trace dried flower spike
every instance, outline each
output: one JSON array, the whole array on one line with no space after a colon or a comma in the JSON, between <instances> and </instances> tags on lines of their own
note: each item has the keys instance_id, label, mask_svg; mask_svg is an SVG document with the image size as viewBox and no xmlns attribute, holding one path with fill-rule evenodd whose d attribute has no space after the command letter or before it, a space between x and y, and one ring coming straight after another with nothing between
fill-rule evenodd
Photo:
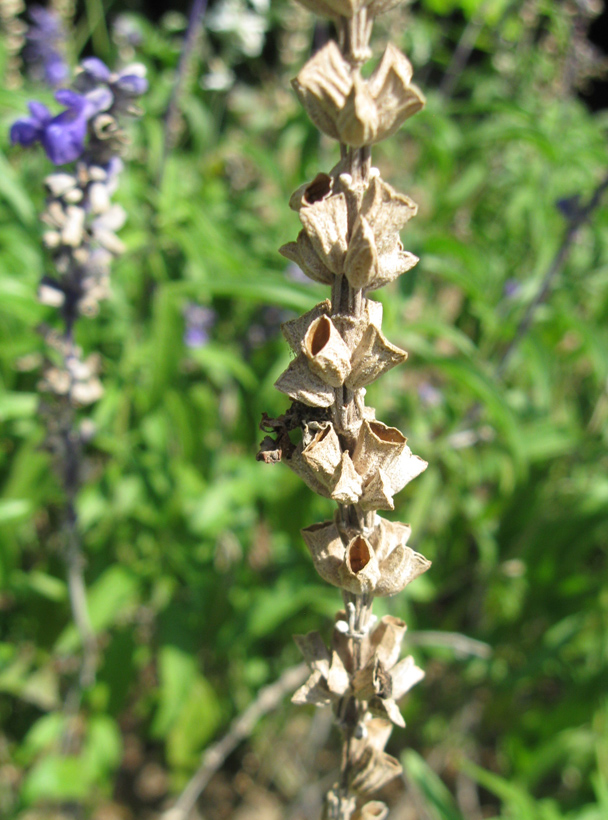
<instances>
[{"instance_id":1,"label":"dried flower spike","mask_svg":"<svg viewBox=\"0 0 608 820\"><path fill-rule=\"evenodd\" d=\"M430 567L430 561L409 547L410 526L382 519L376 511L394 509L393 496L427 467L426 461L412 453L402 432L375 419L375 411L365 405L365 387L408 358L406 352L390 342L382 331L382 308L367 295L412 268L418 260L404 249L399 232L416 213L417 204L381 179L379 171L371 166L371 145L389 136L424 105L424 97L412 83L412 68L406 57L390 44L368 80L361 75L361 65L370 55L369 40L373 18L396 3L391 0L302 0L302 5L334 20L339 42L329 42L308 61L293 82L294 90L317 128L340 143L340 161L328 174L321 173L293 193L289 206L298 213L302 228L297 238L279 250L313 280L331 287L331 297L282 327L295 358L275 386L292 399L292 407L278 419L264 418L261 429L276 436L265 438L258 458L273 463L282 459L314 492L338 502L334 520L313 524L301 532L320 577L342 590L345 611L338 613L329 649L317 633L295 637L312 674L293 697L295 703L331 706L345 739L340 779L327 796L323 817L337 820L386 818L386 806L368 798L401 771L398 761L383 751L393 724L405 726L397 701L424 676L411 657L398 661L406 624L388 616L378 623L371 613L373 597L396 595ZM294 443L293 431L300 431L300 443Z\"/></svg>"}]
</instances>

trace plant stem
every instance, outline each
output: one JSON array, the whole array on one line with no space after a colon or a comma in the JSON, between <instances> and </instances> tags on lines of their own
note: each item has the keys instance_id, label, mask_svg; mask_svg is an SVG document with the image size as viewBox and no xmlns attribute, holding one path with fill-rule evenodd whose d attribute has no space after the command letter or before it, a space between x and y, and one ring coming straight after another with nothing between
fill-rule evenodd
<instances>
[{"instance_id":1,"label":"plant stem","mask_svg":"<svg viewBox=\"0 0 608 820\"><path fill-rule=\"evenodd\" d=\"M604 192L608 189L608 174L596 187L586 206L576 208L573 215L571 216L560 246L544 276L537 294L527 308L512 339L503 353L496 369L496 375L498 379L502 378L513 353L532 326L536 310L546 299L550 292L553 281L565 263L581 226L586 223L591 215L599 205Z\"/></svg>"},{"instance_id":2,"label":"plant stem","mask_svg":"<svg viewBox=\"0 0 608 820\"><path fill-rule=\"evenodd\" d=\"M367 711L367 703L351 698L344 706L342 722L343 742L341 762L339 802L338 809L340 820L349 820L352 810L352 802L349 798L349 788L351 757L351 742ZM338 31L338 41L344 57L350 64L353 73L359 71L359 66L368 56L368 46L371 29L366 10L362 10L351 19L342 18ZM363 418L359 404L355 400L355 392L344 385L336 389L336 398L334 406L334 425L343 449L352 451ZM361 641L368 627L373 599L373 595L358 595L344 591L343 595L349 626L349 639L353 661L352 675L361 669ZM363 316L367 301L364 291L352 287L344 275L335 278L332 288L332 315L348 315L358 320ZM371 162L371 146L353 148L340 143L340 155L346 162L346 171L352 178L354 185L364 189L369 181ZM354 527L362 534L374 524L375 512L366 513L357 505L338 505L340 519L345 527ZM347 200L347 241L350 241L361 204L360 200L349 196Z\"/></svg>"},{"instance_id":3,"label":"plant stem","mask_svg":"<svg viewBox=\"0 0 608 820\"><path fill-rule=\"evenodd\" d=\"M157 188L161 188L167 160L174 141L178 116L178 109L184 78L187 72L188 65L196 39L202 19L205 13L207 5L207 0L193 0L178 66L176 79L172 90L165 118L163 137L162 155L157 180Z\"/></svg>"},{"instance_id":4,"label":"plant stem","mask_svg":"<svg viewBox=\"0 0 608 820\"><path fill-rule=\"evenodd\" d=\"M208 747L204 753L199 768L188 783L174 806L162 815L161 820L187 820L197 801L211 778L242 740L250 735L260 718L277 707L285 696L299 686L309 674L305 663L285 670L276 682L264 687L260 690L256 699L249 705L245 711L234 719L227 734L217 742Z\"/></svg>"}]
</instances>

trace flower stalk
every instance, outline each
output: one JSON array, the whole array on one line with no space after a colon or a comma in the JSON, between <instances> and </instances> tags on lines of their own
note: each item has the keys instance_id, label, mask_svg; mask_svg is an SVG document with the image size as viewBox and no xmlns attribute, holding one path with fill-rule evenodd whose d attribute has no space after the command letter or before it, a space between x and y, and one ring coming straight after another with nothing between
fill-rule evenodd
<instances>
[{"instance_id":1,"label":"flower stalk","mask_svg":"<svg viewBox=\"0 0 608 820\"><path fill-rule=\"evenodd\" d=\"M338 35L308 61L293 82L294 90L316 127L340 144L340 161L328 174L322 173L294 193L289 206L298 212L303 227L296 241L284 245L279 252L300 266L308 277L331 287L331 297L282 328L295 357L275 385L293 401L290 409L276 420L264 416L261 427L267 434L257 458L272 463L282 459L317 493L338 502L334 518L301 531L319 575L342 590L344 609L337 616L329 649L317 632L295 637L312 674L292 699L297 703L331 705L344 738L340 778L326 798L324 820L386 817L387 807L369 797L402 771L399 762L383 751L393 724L405 726L397 701L424 676L411 657L398 660L406 625L390 615L378 621L372 612L373 597L394 595L430 567L430 562L407 545L410 527L381 518L377 511L394 509L393 496L428 466L412 453L402 432L376 419L374 409L365 405L365 387L408 357L382 333L382 306L368 294L411 269L418 260L403 248L399 233L418 208L412 200L394 190L371 164L371 146L393 134L406 120L422 108L425 98L411 82L413 69L405 56L390 44L369 79L362 78L361 67L371 55L369 43L374 17L396 4L393 0L298 0L307 8L333 20ZM299 443L293 444L294 430L302 434Z\"/></svg>"},{"instance_id":2,"label":"flower stalk","mask_svg":"<svg viewBox=\"0 0 608 820\"><path fill-rule=\"evenodd\" d=\"M136 100L146 89L145 68L136 64L114 74L98 58L88 58L80 64L72 88L57 91L55 97L67 109L55 116L40 102L29 103L30 116L16 121L11 128L11 143L30 146L40 141L52 163L62 167L46 177L47 201L41 220L46 228L42 239L52 261L52 272L42 277L38 291L39 302L57 309L58 323L40 328L48 349L38 389L49 396L40 405L47 429L46 448L51 452L64 494L64 550L71 610L82 648L79 676L66 701L65 710L69 717L77 713L83 692L94 684L98 662L98 647L89 615L84 574L85 558L75 503L83 480L83 451L94 433L92 422L80 411L99 399L104 391L98 375L101 360L95 352L85 357L75 338L79 318L96 315L101 301L108 297L111 262L124 248L116 233L125 221L126 211L112 202L122 168L121 155L128 140L123 125L124 116L140 114ZM65 751L70 751L71 737L69 730L63 743Z\"/></svg>"}]
</instances>

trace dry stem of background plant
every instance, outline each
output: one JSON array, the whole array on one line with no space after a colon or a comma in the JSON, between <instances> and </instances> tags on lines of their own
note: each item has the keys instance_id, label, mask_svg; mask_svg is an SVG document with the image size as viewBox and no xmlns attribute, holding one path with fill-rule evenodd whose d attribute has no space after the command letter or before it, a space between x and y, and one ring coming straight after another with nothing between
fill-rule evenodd
<instances>
[{"instance_id":1,"label":"dry stem of background plant","mask_svg":"<svg viewBox=\"0 0 608 820\"><path fill-rule=\"evenodd\" d=\"M362 78L361 66L371 55L369 43L373 18L396 4L393 0L299 0L307 8L334 21L339 42L330 41L307 62L292 85L315 126L340 143L340 161L328 174L322 173L294 193L289 205L298 212L303 227L296 241L283 246L280 253L298 264L311 279L331 286L331 297L302 316L283 325L283 332L296 357L275 385L293 400L290 409L278 419L263 418L264 439L258 458L272 464L283 459L315 492L338 502L334 519L307 527L302 533L319 575L342 590L344 610L338 613L329 650L317 632L295 637L312 674L294 696L294 703L331 705L344 738L340 779L326 797L325 820L387 817L386 805L368 798L402 771L399 762L383 750L394 724L405 726L397 701L424 676L411 657L399 660L400 645L407 626L398 619L387 615L378 622L371 610L374 596L394 595L431 566L429 561L408 546L409 526L384 519L376 511L394 509L393 496L427 467L426 462L412 454L402 433L376 419L374 409L365 405L365 387L408 356L382 335L382 305L368 297L369 292L392 281L415 265L418 259L404 250L398 233L417 210L415 203L383 181L371 162L371 145L388 137L425 104L420 91L411 83L412 69L406 57L390 43L369 79ZM296 430L302 435L297 446L290 437Z\"/></svg>"}]
</instances>

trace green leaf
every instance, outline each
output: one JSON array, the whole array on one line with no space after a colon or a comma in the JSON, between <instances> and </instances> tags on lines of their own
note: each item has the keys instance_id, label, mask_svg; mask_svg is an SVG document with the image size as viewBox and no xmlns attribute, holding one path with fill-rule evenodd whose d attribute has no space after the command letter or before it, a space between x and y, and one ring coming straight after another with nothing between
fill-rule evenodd
<instances>
[{"instance_id":1,"label":"green leaf","mask_svg":"<svg viewBox=\"0 0 608 820\"><path fill-rule=\"evenodd\" d=\"M49 755L38 762L27 775L21 791L21 798L27 806L43 800L57 801L70 800L84 800L89 794L91 784L86 760L82 757L53 755Z\"/></svg>"},{"instance_id":2,"label":"green leaf","mask_svg":"<svg viewBox=\"0 0 608 820\"><path fill-rule=\"evenodd\" d=\"M522 820L534 820L537 816L535 802L523 788L501 777L478 766L464 758L461 762L461 770L472 779L503 801L515 815Z\"/></svg>"},{"instance_id":3,"label":"green leaf","mask_svg":"<svg viewBox=\"0 0 608 820\"><path fill-rule=\"evenodd\" d=\"M88 776L92 782L102 781L107 775L119 765L122 754L122 740L119 726L112 718L106 715L95 715L90 718L82 756L87 768Z\"/></svg>"},{"instance_id":4,"label":"green leaf","mask_svg":"<svg viewBox=\"0 0 608 820\"><path fill-rule=\"evenodd\" d=\"M4 198L10 205L21 222L27 225L35 222L36 216L36 212L32 202L20 186L16 175L4 154L0 151L0 196Z\"/></svg>"},{"instance_id":5,"label":"green leaf","mask_svg":"<svg viewBox=\"0 0 608 820\"><path fill-rule=\"evenodd\" d=\"M131 610L136 606L139 596L139 583L136 576L124 566L111 566L101 575L88 591L88 606L90 618L94 631L98 633L108 628L123 616L126 610ZM79 646L79 637L74 625L70 624L63 632L58 639L55 646L55 650L60 653L74 652Z\"/></svg>"},{"instance_id":6,"label":"green leaf","mask_svg":"<svg viewBox=\"0 0 608 820\"><path fill-rule=\"evenodd\" d=\"M0 395L0 422L4 422L17 419L30 418L36 414L40 400L39 396L35 393L27 393L7 392Z\"/></svg>"},{"instance_id":7,"label":"green leaf","mask_svg":"<svg viewBox=\"0 0 608 820\"><path fill-rule=\"evenodd\" d=\"M153 737L160 738L165 737L178 718L191 687L197 676L197 668L195 658L177 646L169 644L161 647L158 654L158 667L160 686L160 693L159 706L153 721L151 731Z\"/></svg>"},{"instance_id":8,"label":"green leaf","mask_svg":"<svg viewBox=\"0 0 608 820\"><path fill-rule=\"evenodd\" d=\"M167 756L171 765L180 768L191 768L197 765L202 750L212 737L221 723L221 712L218 700L213 689L207 680L200 673L192 683L181 705L178 717L169 731L167 739Z\"/></svg>"},{"instance_id":9,"label":"green leaf","mask_svg":"<svg viewBox=\"0 0 608 820\"><path fill-rule=\"evenodd\" d=\"M29 515L33 509L30 501L26 499L6 499L0 501L0 524L5 524L11 522L17 521Z\"/></svg>"},{"instance_id":10,"label":"green leaf","mask_svg":"<svg viewBox=\"0 0 608 820\"><path fill-rule=\"evenodd\" d=\"M33 592L53 602L61 602L67 600L67 587L64 580L48 574L41 571L33 570L27 573L20 570L16 570L12 573L10 582L13 589L18 592L27 591Z\"/></svg>"},{"instance_id":11,"label":"green leaf","mask_svg":"<svg viewBox=\"0 0 608 820\"><path fill-rule=\"evenodd\" d=\"M28 764L37 756L48 749L52 745L57 744L66 728L67 720L66 716L60 713L53 713L43 716L36 721L26 735L21 746L20 753L20 757L24 763Z\"/></svg>"},{"instance_id":12,"label":"green leaf","mask_svg":"<svg viewBox=\"0 0 608 820\"><path fill-rule=\"evenodd\" d=\"M411 749L404 752L400 759L406 773L412 780L420 792L424 795L429 809L434 819L439 820L466 820L457 808L455 802L446 786L420 755Z\"/></svg>"},{"instance_id":13,"label":"green leaf","mask_svg":"<svg viewBox=\"0 0 608 820\"><path fill-rule=\"evenodd\" d=\"M233 377L246 389L255 389L257 382L256 375L242 359L242 354L213 343L209 343L203 347L191 351L192 358L200 364L210 381L220 386L225 386L228 377Z\"/></svg>"}]
</instances>

